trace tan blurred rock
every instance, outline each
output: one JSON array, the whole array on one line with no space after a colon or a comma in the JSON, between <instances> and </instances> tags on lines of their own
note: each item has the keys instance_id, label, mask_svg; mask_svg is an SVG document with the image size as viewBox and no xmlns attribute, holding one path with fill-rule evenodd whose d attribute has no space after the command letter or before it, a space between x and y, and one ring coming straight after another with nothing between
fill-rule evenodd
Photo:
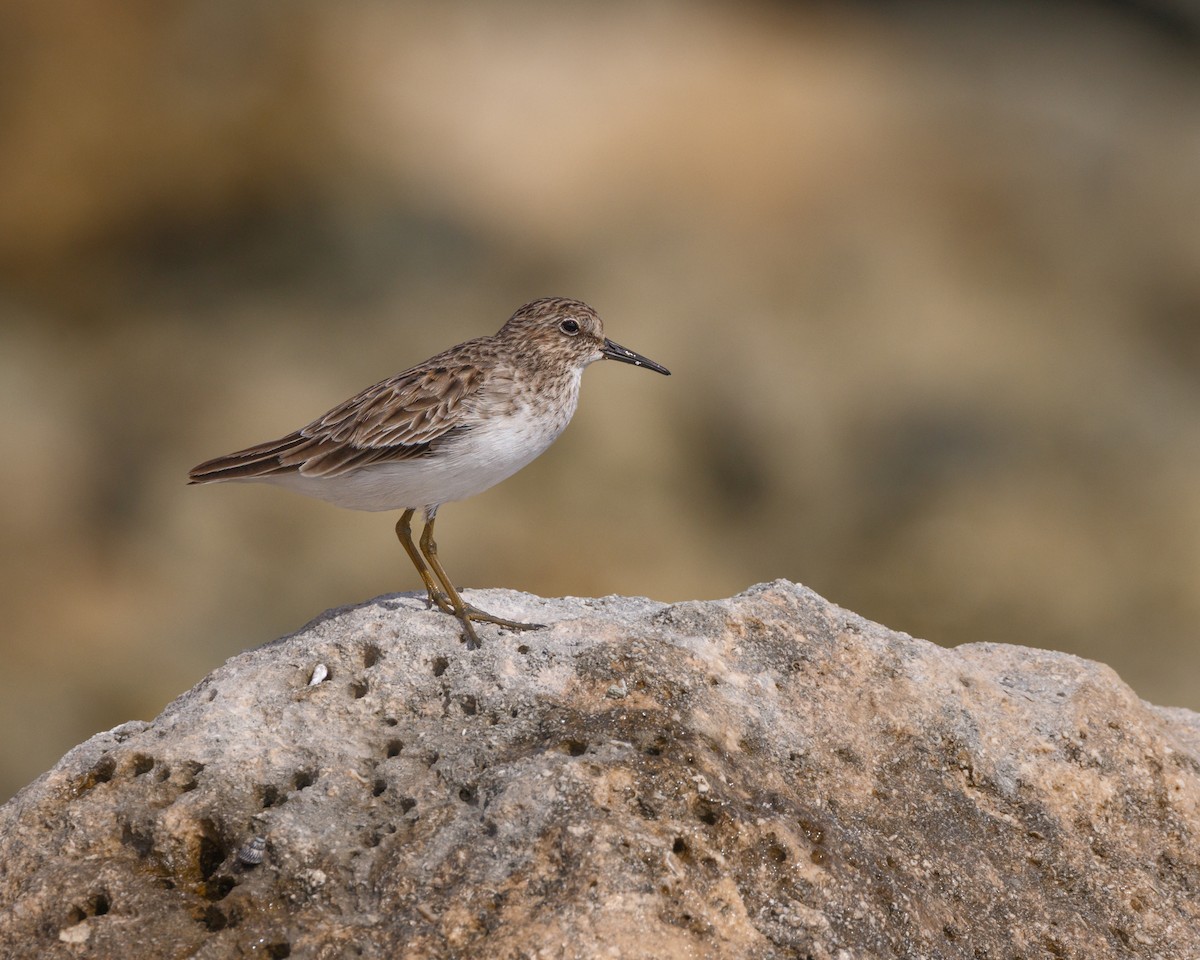
<instances>
[{"instance_id":1,"label":"tan blurred rock","mask_svg":"<svg viewBox=\"0 0 1200 960\"><path fill-rule=\"evenodd\" d=\"M486 631L482 652L464 653L453 621L405 595L331 612L296 634L233 658L149 723L131 723L88 740L0 810L0 955L30 957L815 957L1188 957L1200 954L1200 717L1141 703L1109 668L1073 657L1013 646L975 645L948 650L886 630L783 580L722 601L669 604L626 598L548 600L500 590L471 596L496 613L551 623L549 630L517 636ZM310 686L319 663L328 677Z\"/></svg>"}]
</instances>

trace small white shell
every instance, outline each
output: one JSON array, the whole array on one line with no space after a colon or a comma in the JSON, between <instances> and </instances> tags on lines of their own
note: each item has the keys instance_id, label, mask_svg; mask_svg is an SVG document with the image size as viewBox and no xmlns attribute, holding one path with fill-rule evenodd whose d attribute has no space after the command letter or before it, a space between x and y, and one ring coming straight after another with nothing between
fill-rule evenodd
<instances>
[{"instance_id":1,"label":"small white shell","mask_svg":"<svg viewBox=\"0 0 1200 960\"><path fill-rule=\"evenodd\" d=\"M313 670L308 686L314 686L319 684L327 678L328 674L328 669L324 663L318 663Z\"/></svg>"},{"instance_id":2,"label":"small white shell","mask_svg":"<svg viewBox=\"0 0 1200 960\"><path fill-rule=\"evenodd\" d=\"M265 855L266 841L264 837L255 837L242 846L238 851L237 858L243 865L252 866L262 863Z\"/></svg>"}]
</instances>

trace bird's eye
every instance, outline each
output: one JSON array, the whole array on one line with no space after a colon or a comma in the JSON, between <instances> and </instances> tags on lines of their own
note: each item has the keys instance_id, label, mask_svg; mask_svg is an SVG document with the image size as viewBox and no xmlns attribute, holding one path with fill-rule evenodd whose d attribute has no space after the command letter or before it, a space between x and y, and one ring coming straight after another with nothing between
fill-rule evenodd
<instances>
[{"instance_id":1,"label":"bird's eye","mask_svg":"<svg viewBox=\"0 0 1200 960\"><path fill-rule=\"evenodd\" d=\"M565 334L575 336L580 330L580 325L575 319L564 319L559 325L559 329Z\"/></svg>"}]
</instances>

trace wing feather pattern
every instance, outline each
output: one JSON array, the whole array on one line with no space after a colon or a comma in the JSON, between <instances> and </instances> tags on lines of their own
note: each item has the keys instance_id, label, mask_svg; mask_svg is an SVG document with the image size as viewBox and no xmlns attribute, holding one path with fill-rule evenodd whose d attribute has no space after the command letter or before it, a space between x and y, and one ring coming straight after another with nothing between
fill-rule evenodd
<instances>
[{"instance_id":1,"label":"wing feather pattern","mask_svg":"<svg viewBox=\"0 0 1200 960\"><path fill-rule=\"evenodd\" d=\"M463 420L472 408L471 402L485 378L479 364L446 360L445 364L425 363L367 388L301 429L282 438L257 445L200 464L189 472L189 483L262 477L295 471L311 477L334 477L372 463L413 459L424 455L435 442L464 429Z\"/></svg>"}]
</instances>

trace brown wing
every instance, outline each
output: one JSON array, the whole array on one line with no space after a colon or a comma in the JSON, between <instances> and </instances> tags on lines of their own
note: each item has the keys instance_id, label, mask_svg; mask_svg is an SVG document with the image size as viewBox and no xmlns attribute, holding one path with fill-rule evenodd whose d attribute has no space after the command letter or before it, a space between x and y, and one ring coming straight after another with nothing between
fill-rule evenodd
<instances>
[{"instance_id":1,"label":"brown wing","mask_svg":"<svg viewBox=\"0 0 1200 960\"><path fill-rule=\"evenodd\" d=\"M459 362L442 365L426 364L372 385L293 434L202 463L189 472L189 483L261 477L296 471L306 476L336 476L370 463L412 459L425 453L433 442L463 428L462 420L471 407L466 401L476 393L483 382L483 372L476 364Z\"/></svg>"}]
</instances>

